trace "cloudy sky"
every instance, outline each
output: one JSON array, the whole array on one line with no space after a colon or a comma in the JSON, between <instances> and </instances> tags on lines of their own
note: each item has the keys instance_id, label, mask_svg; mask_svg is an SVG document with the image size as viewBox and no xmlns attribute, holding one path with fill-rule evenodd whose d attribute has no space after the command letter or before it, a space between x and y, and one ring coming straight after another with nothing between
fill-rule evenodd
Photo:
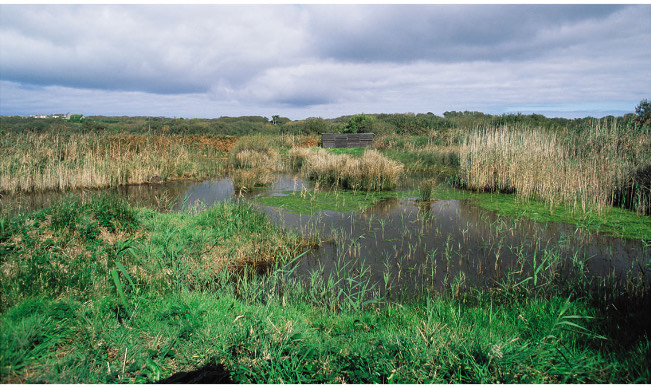
<instances>
[{"instance_id":1,"label":"cloudy sky","mask_svg":"<svg viewBox=\"0 0 651 387\"><path fill-rule=\"evenodd\" d=\"M629 113L644 98L651 99L651 5L244 5L4 5L0 5L0 115L76 112L87 115L147 115L177 117L207 117L278 114L293 119L312 117L330 118L353 113L432 112L439 115L448 110L473 110L496 114L521 112L570 117Z\"/></svg>"}]
</instances>

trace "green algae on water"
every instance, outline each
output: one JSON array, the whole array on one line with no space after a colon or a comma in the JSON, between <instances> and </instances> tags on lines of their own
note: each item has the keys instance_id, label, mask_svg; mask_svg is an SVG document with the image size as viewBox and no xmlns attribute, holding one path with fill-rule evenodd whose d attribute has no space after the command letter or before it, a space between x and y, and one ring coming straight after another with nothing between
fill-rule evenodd
<instances>
[{"instance_id":1,"label":"green algae on water","mask_svg":"<svg viewBox=\"0 0 651 387\"><path fill-rule=\"evenodd\" d=\"M373 192L342 190L328 191L316 191L286 191L283 196L258 197L257 201L266 206L277 207L287 209L300 214L311 214L327 210L340 212L344 213L348 212L365 210L380 201L399 197L399 192Z\"/></svg>"},{"instance_id":2,"label":"green algae on water","mask_svg":"<svg viewBox=\"0 0 651 387\"><path fill-rule=\"evenodd\" d=\"M579 227L613 236L642 240L651 240L651 217L640 215L628 210L619 208L609 208L600 214L588 208L585 212L575 211L569 206L560 204L551 205L537 200L530 199L526 200L519 198L514 194L490 193L481 193L455 189L442 184L436 187L432 193L432 197L443 200L472 200L481 207L490 210L495 211L504 216L525 217L537 222L556 222L573 224Z\"/></svg>"}]
</instances>

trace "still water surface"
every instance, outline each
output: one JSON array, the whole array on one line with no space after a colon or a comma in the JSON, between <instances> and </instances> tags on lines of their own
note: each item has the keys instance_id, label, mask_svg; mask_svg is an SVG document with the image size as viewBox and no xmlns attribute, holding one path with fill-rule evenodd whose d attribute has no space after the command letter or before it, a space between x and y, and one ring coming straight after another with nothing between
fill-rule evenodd
<instances>
[{"instance_id":1,"label":"still water surface","mask_svg":"<svg viewBox=\"0 0 651 387\"><path fill-rule=\"evenodd\" d=\"M527 220L502 217L465 200L434 200L423 204L413 197L385 200L366 210L349 212L323 211L312 215L296 214L292 210L263 206L255 200L258 196L285 195L289 191L299 191L313 187L311 183L290 174L280 174L270 187L244 193L236 192L229 176L201 182L174 182L158 185L137 185L110 189L134 204L175 211L212 206L217 202L244 200L251 201L269 216L272 222L291 231L318 236L323 242L321 247L305 255L297 264L296 273L307 277L316 271L326 278L331 275L345 276L356 274L370 279L374 287L400 290L416 288L435 291L447 288L460 289L478 286L493 286L511 276L544 278L546 272L553 272L558 276L572 277L580 274L605 281L624 282L633 278L648 285L651 281L651 249L640 241L611 237L579 229L571 225L556 223L539 223ZM32 209L40 208L64 196L59 193L47 193L2 198L2 205ZM416 186L423 176L414 174L405 179L400 189L405 191ZM98 191L79 191L77 195L92 195Z\"/></svg>"}]
</instances>

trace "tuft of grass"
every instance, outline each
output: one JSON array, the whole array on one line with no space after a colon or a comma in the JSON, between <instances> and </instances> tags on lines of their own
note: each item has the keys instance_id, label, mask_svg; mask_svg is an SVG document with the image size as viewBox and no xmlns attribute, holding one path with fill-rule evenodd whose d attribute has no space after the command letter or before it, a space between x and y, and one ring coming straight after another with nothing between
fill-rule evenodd
<instances>
[{"instance_id":1,"label":"tuft of grass","mask_svg":"<svg viewBox=\"0 0 651 387\"><path fill-rule=\"evenodd\" d=\"M402 175L404 169L403 165L385 157L376 150L370 149L365 151L361 157L354 157L347 154L339 154L331 153L322 149L312 150L307 150L303 148L292 148L289 153L290 163L294 169L300 168L301 173L312 180L335 187L347 189L370 191L379 191L393 189Z\"/></svg>"},{"instance_id":2,"label":"tuft of grass","mask_svg":"<svg viewBox=\"0 0 651 387\"><path fill-rule=\"evenodd\" d=\"M237 142L231 152L231 164L235 169L232 174L234 188L238 191L245 191L257 187L261 187L269 185L273 180L273 173L281 169L280 156L278 150L274 148L267 137L259 136L248 136L241 139Z\"/></svg>"}]
</instances>

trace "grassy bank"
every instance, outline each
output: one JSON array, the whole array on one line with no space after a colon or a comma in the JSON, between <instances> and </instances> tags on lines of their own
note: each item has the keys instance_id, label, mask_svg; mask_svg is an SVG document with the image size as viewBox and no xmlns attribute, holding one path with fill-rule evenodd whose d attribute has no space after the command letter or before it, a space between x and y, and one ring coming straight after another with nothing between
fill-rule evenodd
<instances>
[{"instance_id":1,"label":"grassy bank","mask_svg":"<svg viewBox=\"0 0 651 387\"><path fill-rule=\"evenodd\" d=\"M305 190L300 192L287 192L282 196L263 196L255 199L264 205L269 206L287 209L300 214L316 214L321 211L330 211L347 212L363 210L371 206L380 201L393 198L397 198L401 193L393 191L391 192L365 192L345 190L319 191L309 190Z\"/></svg>"},{"instance_id":2,"label":"grassy bank","mask_svg":"<svg viewBox=\"0 0 651 387\"><path fill-rule=\"evenodd\" d=\"M12 217L4 216L0 224L1 284L0 317L0 378L2 382L98 383L176 381L267 383L338 383L513 382L618 383L649 382L649 297L644 291L602 300L550 280L505 282L489 288L459 293L451 290L388 299L361 274L295 277L292 261L317 244L273 227L262 214L247 206L225 203L201 212L166 214L131 207L116 199L105 197L86 202L70 201L32 213Z\"/></svg>"}]
</instances>

